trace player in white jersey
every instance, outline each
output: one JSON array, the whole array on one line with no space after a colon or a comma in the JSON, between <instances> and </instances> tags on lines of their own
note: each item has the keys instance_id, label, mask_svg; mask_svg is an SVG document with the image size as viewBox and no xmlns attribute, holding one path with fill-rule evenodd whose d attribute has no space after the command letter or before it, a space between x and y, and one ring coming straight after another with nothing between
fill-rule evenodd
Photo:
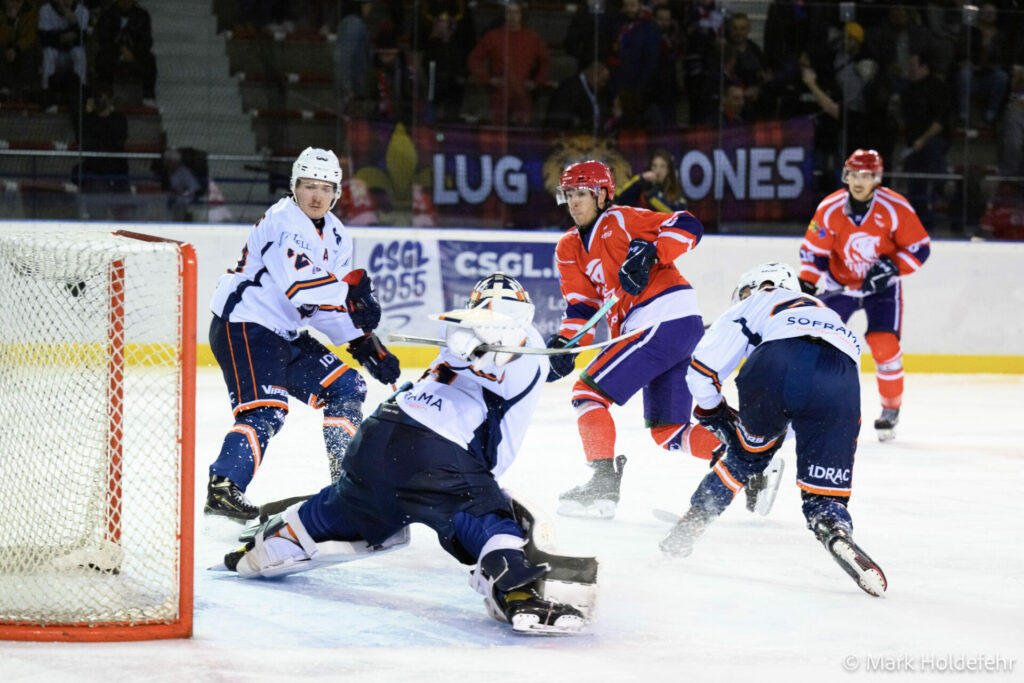
<instances>
[{"instance_id":1,"label":"player in white jersey","mask_svg":"<svg viewBox=\"0 0 1024 683\"><path fill-rule=\"evenodd\" d=\"M272 576L301 571L318 563L318 555L332 542L358 542L372 551L401 545L403 529L414 522L428 525L435 531L443 548L463 564L476 564L472 585L484 595L490 612L521 631L571 633L583 626L583 615L572 607L543 600L531 586L549 571L548 565L531 563L523 549L528 536L496 478L511 464L522 442L549 371L548 357L540 355L481 352L481 344L544 348L544 340L532 323L534 308L525 291L514 279L499 272L478 282L467 307L437 317L444 322L446 345L417 382L385 401L362 424L352 441L340 479L304 502L295 504L265 522L244 549L228 555L224 563L244 576Z\"/></svg>"},{"instance_id":2,"label":"player in white jersey","mask_svg":"<svg viewBox=\"0 0 1024 683\"><path fill-rule=\"evenodd\" d=\"M860 424L859 341L836 314L818 299L801 292L795 271L784 263L766 263L742 275L733 296L733 305L716 321L695 349L686 381L696 402L694 417L725 444L726 452L692 494L689 509L660 544L663 551L672 556L689 556L695 540L752 478L760 475L783 442L790 424L796 436L797 477L808 527L864 591L877 596L885 592L886 580L881 570L852 540L852 520L846 506L851 493L852 471ZM739 401L738 411L729 407L722 394L722 381L747 359L736 379Z\"/></svg>"},{"instance_id":3,"label":"player in white jersey","mask_svg":"<svg viewBox=\"0 0 1024 683\"><path fill-rule=\"evenodd\" d=\"M372 333L382 315L368 275L361 269L354 269L352 236L330 211L340 195L341 169L334 152L309 147L294 161L291 180L292 196L281 199L271 207L250 232L237 266L221 277L211 302L210 343L228 388L235 423L226 436L217 460L211 465L205 512L243 521L255 517L259 511L243 494L264 458L269 439L281 429L288 409L289 394L324 412L323 429L332 480L338 479L346 449L361 420L366 387L361 375L301 328L310 326L325 334L336 345L348 343L348 352L381 383L393 383L399 376L399 362Z\"/></svg>"}]
</instances>

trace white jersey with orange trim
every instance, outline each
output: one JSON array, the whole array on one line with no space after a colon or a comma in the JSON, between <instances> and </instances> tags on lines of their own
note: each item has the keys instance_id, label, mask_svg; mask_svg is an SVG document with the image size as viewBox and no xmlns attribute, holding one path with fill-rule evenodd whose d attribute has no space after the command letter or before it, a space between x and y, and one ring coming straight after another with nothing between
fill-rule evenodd
<instances>
[{"instance_id":1,"label":"white jersey with orange trim","mask_svg":"<svg viewBox=\"0 0 1024 683\"><path fill-rule=\"evenodd\" d=\"M342 280L353 268L353 240L340 220L330 213L326 214L321 229L306 215L291 198L283 198L271 207L251 230L238 265L220 277L210 305L213 314L232 322L248 322L258 324L289 340L295 340L299 328L309 325L325 333L334 344L341 344L364 334L350 322L345 305L349 285Z\"/></svg>"},{"instance_id":2,"label":"white jersey with orange trim","mask_svg":"<svg viewBox=\"0 0 1024 683\"><path fill-rule=\"evenodd\" d=\"M422 425L484 459L496 478L511 465L523 441L549 371L549 361L545 355L520 355L503 365L474 369L468 361L461 360L446 348L442 348L424 375L409 389L398 394L396 400L401 410ZM536 328L530 327L525 346L544 348L544 340Z\"/></svg>"},{"instance_id":3,"label":"white jersey with orange trim","mask_svg":"<svg viewBox=\"0 0 1024 683\"><path fill-rule=\"evenodd\" d=\"M769 341L808 336L820 338L846 354L860 367L861 344L857 335L843 323L839 315L827 307L818 298L786 289L769 287L758 291L732 306L717 319L695 348L687 376L687 384L694 399L702 408L712 409L722 401L722 379L729 377L756 346Z\"/></svg>"}]
</instances>

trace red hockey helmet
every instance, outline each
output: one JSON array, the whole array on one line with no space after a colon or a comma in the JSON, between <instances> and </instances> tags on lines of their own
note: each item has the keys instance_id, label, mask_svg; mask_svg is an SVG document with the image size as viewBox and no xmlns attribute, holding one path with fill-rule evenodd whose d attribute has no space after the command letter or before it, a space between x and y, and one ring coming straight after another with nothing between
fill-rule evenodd
<instances>
[{"instance_id":1,"label":"red hockey helmet","mask_svg":"<svg viewBox=\"0 0 1024 683\"><path fill-rule=\"evenodd\" d=\"M874 150L870 150L856 149L845 162L843 171L842 180L843 184L848 184L848 175L851 173L871 173L876 184L880 184L882 180L883 166L883 160L880 154Z\"/></svg>"},{"instance_id":2,"label":"red hockey helmet","mask_svg":"<svg viewBox=\"0 0 1024 683\"><path fill-rule=\"evenodd\" d=\"M615 181L610 169L603 163L593 160L588 160L568 166L561 175L556 193L557 204L563 204L567 202L566 192L575 189L587 189L599 197L599 191L602 187L607 190L609 202L615 196Z\"/></svg>"}]
</instances>

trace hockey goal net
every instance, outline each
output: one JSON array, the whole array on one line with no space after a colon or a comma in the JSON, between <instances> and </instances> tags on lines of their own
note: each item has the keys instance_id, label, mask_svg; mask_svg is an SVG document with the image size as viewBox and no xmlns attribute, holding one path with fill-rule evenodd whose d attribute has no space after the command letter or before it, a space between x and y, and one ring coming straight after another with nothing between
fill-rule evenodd
<instances>
[{"instance_id":1,"label":"hockey goal net","mask_svg":"<svg viewBox=\"0 0 1024 683\"><path fill-rule=\"evenodd\" d=\"M0 638L26 640L132 640L191 636L192 623L192 564L196 258L192 246L133 233L36 232L0 232L0 542Z\"/></svg>"}]
</instances>

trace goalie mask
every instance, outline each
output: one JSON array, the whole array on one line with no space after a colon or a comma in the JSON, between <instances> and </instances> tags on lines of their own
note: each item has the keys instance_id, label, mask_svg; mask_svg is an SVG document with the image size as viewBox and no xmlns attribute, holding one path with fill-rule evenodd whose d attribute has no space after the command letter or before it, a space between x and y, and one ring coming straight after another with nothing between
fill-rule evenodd
<instances>
[{"instance_id":1,"label":"goalie mask","mask_svg":"<svg viewBox=\"0 0 1024 683\"><path fill-rule=\"evenodd\" d=\"M297 183L300 178L314 179L334 184L334 195L329 210L333 209L341 194L341 185L342 173L337 156L330 150L308 147L298 156L293 164L290 182L290 190L294 196Z\"/></svg>"},{"instance_id":2,"label":"goalie mask","mask_svg":"<svg viewBox=\"0 0 1024 683\"><path fill-rule=\"evenodd\" d=\"M517 280L499 271L480 280L474 287L465 306L470 309L487 308L510 317L524 327L531 326L534 314L534 307L527 292Z\"/></svg>"},{"instance_id":3,"label":"goalie mask","mask_svg":"<svg viewBox=\"0 0 1024 683\"><path fill-rule=\"evenodd\" d=\"M766 283L782 288L797 292L801 291L796 274L790 266L784 263L771 262L759 265L740 276L732 296L732 303L734 304L745 299Z\"/></svg>"}]
</instances>

